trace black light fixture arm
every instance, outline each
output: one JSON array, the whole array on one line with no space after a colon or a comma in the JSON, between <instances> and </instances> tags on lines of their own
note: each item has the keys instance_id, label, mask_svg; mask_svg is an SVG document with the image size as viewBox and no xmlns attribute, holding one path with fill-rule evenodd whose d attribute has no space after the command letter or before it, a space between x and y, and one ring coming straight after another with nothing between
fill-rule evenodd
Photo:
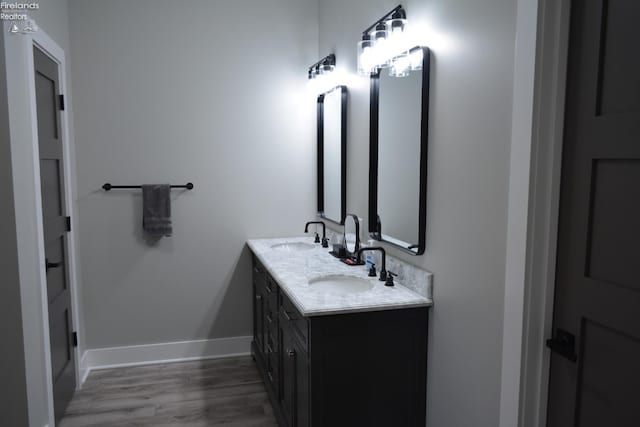
<instances>
[{"instance_id":1,"label":"black light fixture arm","mask_svg":"<svg viewBox=\"0 0 640 427\"><path fill-rule=\"evenodd\" d=\"M367 36L369 32L373 29L379 24L383 22L393 15L397 12L400 18L406 19L406 13L402 5L399 5L387 13L368 27L362 32L363 36Z\"/></svg>"}]
</instances>

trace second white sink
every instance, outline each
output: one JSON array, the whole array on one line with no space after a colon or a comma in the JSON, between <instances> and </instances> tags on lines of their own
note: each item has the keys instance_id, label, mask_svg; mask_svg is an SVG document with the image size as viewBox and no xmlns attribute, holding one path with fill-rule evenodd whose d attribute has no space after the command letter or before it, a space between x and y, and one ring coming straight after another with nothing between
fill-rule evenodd
<instances>
[{"instance_id":1,"label":"second white sink","mask_svg":"<svg viewBox=\"0 0 640 427\"><path fill-rule=\"evenodd\" d=\"M312 289L325 293L340 294L349 294L366 292L373 289L374 285L371 281L352 276L338 275L333 275L329 276L325 276L309 280L309 284Z\"/></svg>"},{"instance_id":2,"label":"second white sink","mask_svg":"<svg viewBox=\"0 0 640 427\"><path fill-rule=\"evenodd\" d=\"M312 244L303 242L288 242L272 245L271 248L278 250L290 252L305 250L310 250L316 247Z\"/></svg>"}]
</instances>

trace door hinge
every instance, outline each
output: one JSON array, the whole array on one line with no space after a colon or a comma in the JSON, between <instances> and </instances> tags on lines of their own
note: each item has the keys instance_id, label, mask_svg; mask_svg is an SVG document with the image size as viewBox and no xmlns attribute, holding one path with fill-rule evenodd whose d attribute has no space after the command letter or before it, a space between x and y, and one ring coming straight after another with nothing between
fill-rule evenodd
<instances>
[{"instance_id":1,"label":"door hinge","mask_svg":"<svg viewBox=\"0 0 640 427\"><path fill-rule=\"evenodd\" d=\"M60 94L59 96L60 110L63 111L65 110L65 99L63 94Z\"/></svg>"},{"instance_id":2,"label":"door hinge","mask_svg":"<svg viewBox=\"0 0 640 427\"><path fill-rule=\"evenodd\" d=\"M71 218L72 217L68 216L66 218L66 231L69 232L71 231Z\"/></svg>"},{"instance_id":3,"label":"door hinge","mask_svg":"<svg viewBox=\"0 0 640 427\"><path fill-rule=\"evenodd\" d=\"M77 332L74 332L72 333L73 347L78 347L78 339Z\"/></svg>"}]
</instances>

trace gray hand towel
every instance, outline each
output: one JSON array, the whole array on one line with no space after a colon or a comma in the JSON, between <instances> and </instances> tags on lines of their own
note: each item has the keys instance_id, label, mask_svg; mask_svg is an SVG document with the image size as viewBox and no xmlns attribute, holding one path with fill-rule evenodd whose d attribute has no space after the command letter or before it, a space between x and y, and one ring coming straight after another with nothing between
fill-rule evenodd
<instances>
[{"instance_id":1,"label":"gray hand towel","mask_svg":"<svg viewBox=\"0 0 640 427\"><path fill-rule=\"evenodd\" d=\"M171 190L169 184L165 184L159 185L155 184L153 185L142 185L143 201L143 230L150 235L157 236L171 236L172 232L171 215L171 203L170 194Z\"/></svg>"}]
</instances>

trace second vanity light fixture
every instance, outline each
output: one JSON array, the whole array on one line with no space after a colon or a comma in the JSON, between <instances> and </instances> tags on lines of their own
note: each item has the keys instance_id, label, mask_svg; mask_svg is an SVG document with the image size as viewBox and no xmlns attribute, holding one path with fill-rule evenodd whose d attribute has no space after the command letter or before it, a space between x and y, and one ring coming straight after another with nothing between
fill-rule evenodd
<instances>
[{"instance_id":1,"label":"second vanity light fixture","mask_svg":"<svg viewBox=\"0 0 640 427\"><path fill-rule=\"evenodd\" d=\"M358 74L369 76L378 73L382 69L389 68L389 76L400 77L406 77L411 70L419 70L422 65L422 49L407 49L412 46L407 34L407 22L406 13L402 6L399 5L393 9L362 32L362 40L357 43Z\"/></svg>"},{"instance_id":2,"label":"second vanity light fixture","mask_svg":"<svg viewBox=\"0 0 640 427\"><path fill-rule=\"evenodd\" d=\"M335 70L336 58L334 54L330 54L328 55L309 67L308 72L308 79L315 79L320 77L325 76L331 73Z\"/></svg>"}]
</instances>

